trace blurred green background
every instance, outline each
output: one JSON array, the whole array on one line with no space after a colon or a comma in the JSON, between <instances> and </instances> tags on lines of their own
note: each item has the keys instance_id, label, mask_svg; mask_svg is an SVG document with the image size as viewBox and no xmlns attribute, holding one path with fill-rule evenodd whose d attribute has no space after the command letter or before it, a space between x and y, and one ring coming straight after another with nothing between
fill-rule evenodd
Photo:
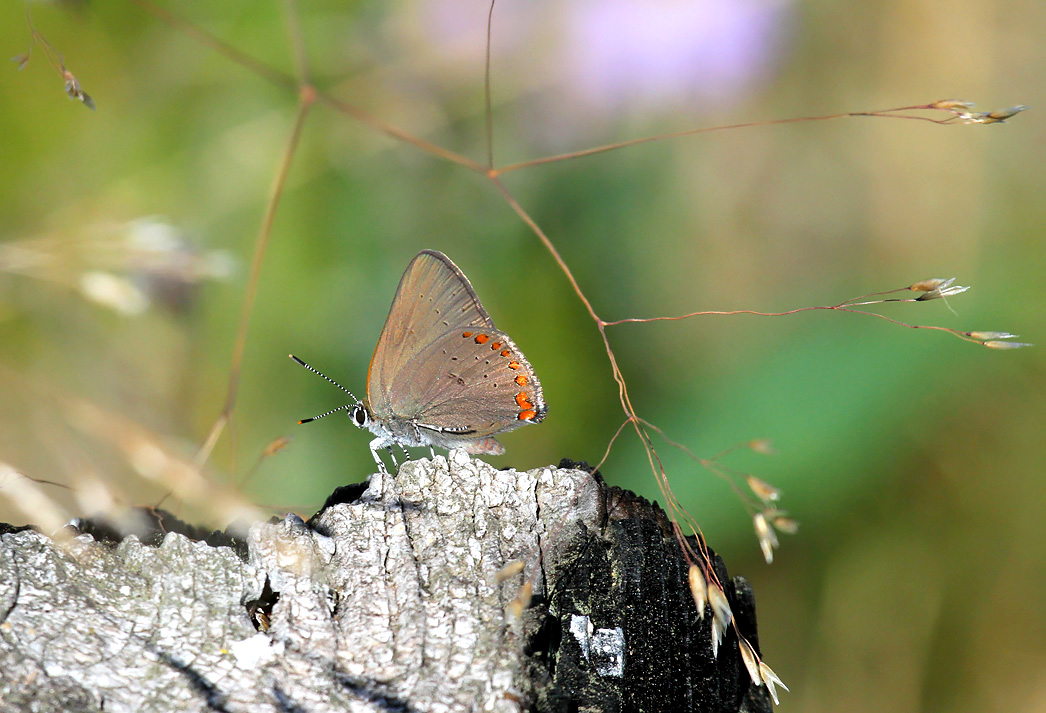
<instances>
[{"instance_id":1,"label":"blurred green background","mask_svg":"<svg viewBox=\"0 0 1046 713\"><path fill-rule=\"evenodd\" d=\"M802 523L769 567L761 560L749 517L728 486L669 446L658 446L674 488L732 570L751 579L757 595L763 656L790 687L780 711L1046 711L1046 488L1043 477L1046 358L1042 348L996 353L936 332L913 331L851 314L811 312L785 318L715 317L611 328L610 337L638 412L704 458L753 437L773 440L776 457L738 451L724 462L782 487L785 507ZM272 85L130 3L30 3L34 23L97 103L96 113L63 96L63 81L37 42L27 67L0 70L0 460L29 476L75 487L39 486L67 514L107 502L155 504L168 489L148 458L127 456L132 433L190 459L222 409L251 256L295 111L295 93ZM508 174L504 181L554 241L603 319L720 309L781 310L833 302L931 277L952 277L974 289L949 302L887 305L882 313L913 323L1019 333L1027 342L1045 341L1046 129L1034 110L1003 126L952 126L867 118L728 131L652 144ZM480 178L317 105L310 115L276 219L252 317L235 411L205 474L272 511L314 512L334 486L363 479L373 466L367 440L340 415L303 428L294 422L342 404L343 394L286 359L292 351L358 393L401 271L420 248L442 249L467 273L490 313L524 350L541 377L551 412L543 425L507 434L497 465L530 468L567 458L597 462L623 417L598 332L549 256L496 192ZM503 164L638 136L734 122L874 110L951 98L977 101L979 110L1046 104L1046 3L944 1L676 3L573 0L498 5L493 32L495 159ZM400 128L479 160L484 160L483 63L486 4L431 0L419 3L301 3L299 24L317 85ZM257 2L179 3L169 7L253 57L294 74L284 5ZM634 435L623 436L602 469L609 481L662 501ZM26 51L31 35L21 3L0 5L0 42L9 57ZM0 521L31 521L12 501L10 475L0 486ZM190 498L164 503L191 520L214 516ZM259 464L265 446L287 435L292 444Z\"/></svg>"}]
</instances>

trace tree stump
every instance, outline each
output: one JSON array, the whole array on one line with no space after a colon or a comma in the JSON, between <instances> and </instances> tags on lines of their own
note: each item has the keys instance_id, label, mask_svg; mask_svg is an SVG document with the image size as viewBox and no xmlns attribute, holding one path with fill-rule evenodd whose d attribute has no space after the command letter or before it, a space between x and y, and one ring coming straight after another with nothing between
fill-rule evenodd
<instances>
[{"instance_id":1,"label":"tree stump","mask_svg":"<svg viewBox=\"0 0 1046 713\"><path fill-rule=\"evenodd\" d=\"M194 531L161 514L160 530L116 537L89 521L80 522L74 538L59 543L33 529L0 528L0 711L134 712L477 711L768 711L765 689L751 686L731 631L713 659L708 616L700 620L687 585L687 568L661 509L630 493L606 486L601 477L571 463L524 472L499 470L455 450L449 456L406 463L395 476L376 474L365 484L340 488L308 523L296 516L251 525L245 539ZM741 577L730 580L717 557L716 566L741 632L757 647L753 593Z\"/></svg>"}]
</instances>

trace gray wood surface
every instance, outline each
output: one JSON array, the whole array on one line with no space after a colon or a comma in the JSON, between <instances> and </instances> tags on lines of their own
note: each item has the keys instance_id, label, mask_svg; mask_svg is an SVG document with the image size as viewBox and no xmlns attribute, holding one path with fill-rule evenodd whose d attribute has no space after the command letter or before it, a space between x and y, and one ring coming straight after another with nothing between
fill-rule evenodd
<instances>
[{"instance_id":1,"label":"gray wood surface","mask_svg":"<svg viewBox=\"0 0 1046 713\"><path fill-rule=\"evenodd\" d=\"M598 621L594 611L557 612L548 591L558 562L571 560L584 533L599 533L608 523L606 486L584 470L544 468L528 472L500 471L457 450L448 456L405 464L396 476L376 475L356 500L330 505L307 524L295 515L250 527L245 561L231 547L216 547L169 532L158 547L144 545L132 535L113 547L100 544L87 534L60 544L32 529L0 535L0 711L204 711L513 711L570 707L570 691L550 692L549 662L573 645L576 668L611 687L619 710L640 710L627 697L627 624ZM247 606L258 599L276 603L263 608L269 627L258 631ZM520 572L499 581L498 572L515 560L523 562ZM527 582L533 590L532 607L519 607L521 590ZM589 637L570 630L579 620L593 627ZM556 623L555 638L540 633ZM606 709L584 704L574 710Z\"/></svg>"}]
</instances>

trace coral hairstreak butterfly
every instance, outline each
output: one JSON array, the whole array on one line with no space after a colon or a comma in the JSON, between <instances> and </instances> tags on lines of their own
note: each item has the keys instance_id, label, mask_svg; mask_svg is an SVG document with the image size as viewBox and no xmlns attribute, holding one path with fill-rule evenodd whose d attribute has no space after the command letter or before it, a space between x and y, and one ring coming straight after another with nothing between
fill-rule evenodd
<instances>
[{"instance_id":1,"label":"coral hairstreak butterfly","mask_svg":"<svg viewBox=\"0 0 1046 713\"><path fill-rule=\"evenodd\" d=\"M293 355L292 359L346 391L355 402L300 422L308 422L345 409L355 425L377 435L368 445L380 469L386 470L377 452L384 447L392 454L392 446L463 448L471 454L502 454L505 448L493 436L543 419L548 411L539 381L528 361L508 335L496 328L465 275L448 257L438 251L424 250L411 261L402 277L370 363L366 400L359 401L352 393Z\"/></svg>"}]
</instances>

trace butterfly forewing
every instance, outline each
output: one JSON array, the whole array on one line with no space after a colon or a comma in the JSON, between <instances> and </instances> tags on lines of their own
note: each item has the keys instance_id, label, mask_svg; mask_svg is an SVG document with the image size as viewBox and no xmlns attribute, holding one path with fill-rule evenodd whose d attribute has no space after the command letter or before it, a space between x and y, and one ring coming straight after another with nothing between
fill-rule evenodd
<instances>
[{"instance_id":1,"label":"butterfly forewing","mask_svg":"<svg viewBox=\"0 0 1046 713\"><path fill-rule=\"evenodd\" d=\"M368 400L372 412L380 418L410 415L396 411L397 407L416 405L425 402L411 401L407 393L414 393L416 389L400 390L404 383L412 384L417 377L411 375L408 363L419 364L418 356L446 333L471 328L493 330L493 323L465 276L449 258L437 251L425 250L418 254L408 266L401 280L371 361L368 377Z\"/></svg>"}]
</instances>

